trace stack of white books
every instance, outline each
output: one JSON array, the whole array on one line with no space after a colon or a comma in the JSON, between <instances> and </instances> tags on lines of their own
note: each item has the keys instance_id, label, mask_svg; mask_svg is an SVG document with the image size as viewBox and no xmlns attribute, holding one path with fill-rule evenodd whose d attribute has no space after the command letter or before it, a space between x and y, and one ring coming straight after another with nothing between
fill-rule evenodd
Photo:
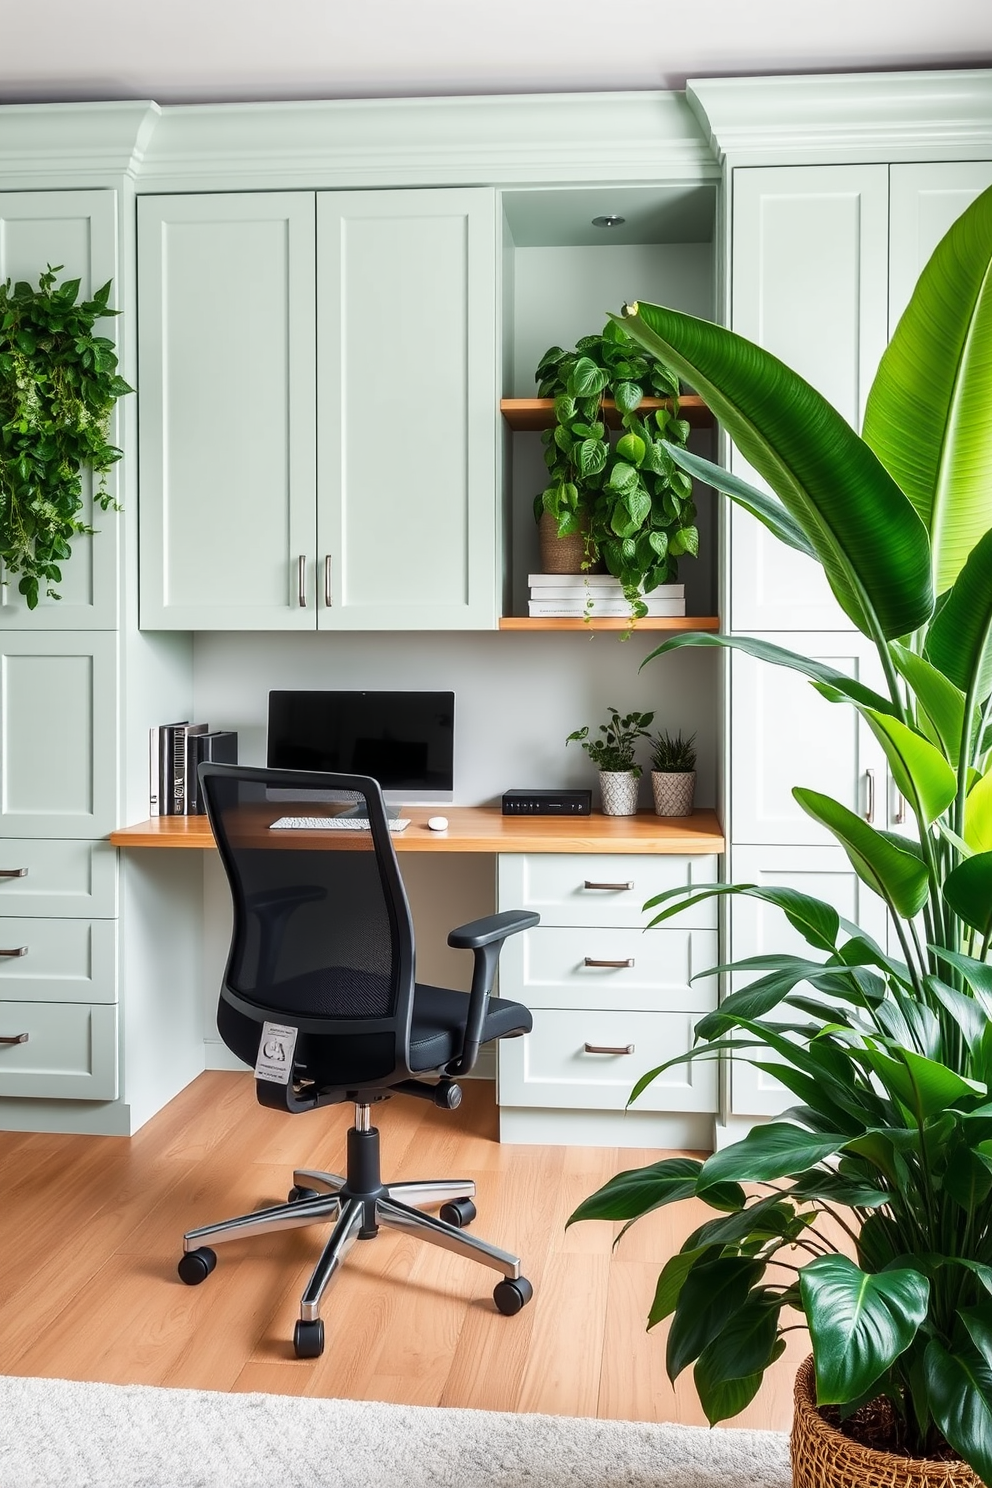
<instances>
[{"instance_id":1,"label":"stack of white books","mask_svg":"<svg viewBox=\"0 0 992 1488\"><path fill-rule=\"evenodd\" d=\"M631 609L618 580L610 574L551 574L533 573L528 576L530 597L529 602L529 616L546 618L565 617L630 618ZM685 616L684 584L661 585L642 597L649 616Z\"/></svg>"}]
</instances>

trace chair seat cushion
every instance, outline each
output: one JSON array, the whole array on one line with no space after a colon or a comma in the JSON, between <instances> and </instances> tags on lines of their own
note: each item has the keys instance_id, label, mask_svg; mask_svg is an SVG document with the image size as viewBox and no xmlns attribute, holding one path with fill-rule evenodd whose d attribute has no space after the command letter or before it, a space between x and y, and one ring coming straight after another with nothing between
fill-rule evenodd
<instances>
[{"instance_id":1,"label":"chair seat cushion","mask_svg":"<svg viewBox=\"0 0 992 1488\"><path fill-rule=\"evenodd\" d=\"M461 1050L468 1000L467 993L418 983L415 989L411 1028L410 1065L415 1072L437 1070L456 1057ZM530 1031L533 1022L530 1011L521 1004L492 996L490 1000L480 1039L482 1043L498 1038Z\"/></svg>"}]
</instances>

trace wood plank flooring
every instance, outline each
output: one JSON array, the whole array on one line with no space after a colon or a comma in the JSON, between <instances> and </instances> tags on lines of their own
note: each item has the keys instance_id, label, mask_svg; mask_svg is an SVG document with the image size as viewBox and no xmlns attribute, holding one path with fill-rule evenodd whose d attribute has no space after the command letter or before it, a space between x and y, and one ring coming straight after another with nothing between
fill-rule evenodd
<instances>
[{"instance_id":1,"label":"wood plank flooring","mask_svg":"<svg viewBox=\"0 0 992 1488\"><path fill-rule=\"evenodd\" d=\"M131 1139L0 1133L0 1373L86 1380L368 1399L408 1403L703 1424L688 1370L673 1390L664 1371L665 1324L647 1334L644 1324L661 1264L709 1211L690 1203L671 1207L638 1221L614 1250L615 1225L593 1221L565 1229L565 1219L579 1201L617 1171L659 1158L657 1151L499 1145L492 1084L467 1081L464 1106L454 1115L408 1099L393 1099L378 1112L385 1179L473 1176L478 1183L476 1232L521 1256L536 1297L515 1319L498 1315L490 1297L496 1273L407 1236L383 1231L374 1242L356 1244L323 1303L328 1345L320 1361L298 1361L291 1342L300 1294L327 1232L321 1226L222 1245L214 1274L200 1287L186 1288L175 1275L184 1229L285 1199L294 1166L340 1169L351 1106L291 1118L259 1107L248 1075L209 1071ZM789 1429L794 1368L808 1350L804 1333L791 1333L787 1351L737 1425Z\"/></svg>"}]
</instances>

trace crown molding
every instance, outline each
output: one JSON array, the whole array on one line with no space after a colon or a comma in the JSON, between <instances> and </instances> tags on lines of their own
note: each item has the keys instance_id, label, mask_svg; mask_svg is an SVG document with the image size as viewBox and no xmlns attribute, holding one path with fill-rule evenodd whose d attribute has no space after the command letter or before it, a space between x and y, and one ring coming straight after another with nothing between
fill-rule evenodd
<instances>
[{"instance_id":1,"label":"crown molding","mask_svg":"<svg viewBox=\"0 0 992 1488\"><path fill-rule=\"evenodd\" d=\"M390 187L437 185L523 185L611 180L638 181L696 181L719 175L698 124L682 93L658 92L522 95L163 107L142 161L138 190Z\"/></svg>"},{"instance_id":2,"label":"crown molding","mask_svg":"<svg viewBox=\"0 0 992 1488\"><path fill-rule=\"evenodd\" d=\"M0 177L8 189L23 186L58 188L118 184L122 178L137 178L161 111L156 103L145 101L74 104L0 104Z\"/></svg>"},{"instance_id":3,"label":"crown molding","mask_svg":"<svg viewBox=\"0 0 992 1488\"><path fill-rule=\"evenodd\" d=\"M687 83L686 101L697 117L713 155L721 164L895 162L943 158L956 160L992 158L992 69L698 80Z\"/></svg>"}]
</instances>

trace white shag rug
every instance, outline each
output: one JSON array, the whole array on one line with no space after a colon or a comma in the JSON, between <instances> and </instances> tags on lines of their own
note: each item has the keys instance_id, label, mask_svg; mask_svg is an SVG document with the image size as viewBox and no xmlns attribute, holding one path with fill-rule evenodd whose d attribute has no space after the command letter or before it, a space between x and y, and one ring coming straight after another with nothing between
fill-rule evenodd
<instances>
[{"instance_id":1,"label":"white shag rug","mask_svg":"<svg viewBox=\"0 0 992 1488\"><path fill-rule=\"evenodd\" d=\"M694 1427L278 1396L0 1377L0 1485L4 1488L284 1488L565 1488L791 1488L787 1435L776 1432Z\"/></svg>"}]
</instances>

